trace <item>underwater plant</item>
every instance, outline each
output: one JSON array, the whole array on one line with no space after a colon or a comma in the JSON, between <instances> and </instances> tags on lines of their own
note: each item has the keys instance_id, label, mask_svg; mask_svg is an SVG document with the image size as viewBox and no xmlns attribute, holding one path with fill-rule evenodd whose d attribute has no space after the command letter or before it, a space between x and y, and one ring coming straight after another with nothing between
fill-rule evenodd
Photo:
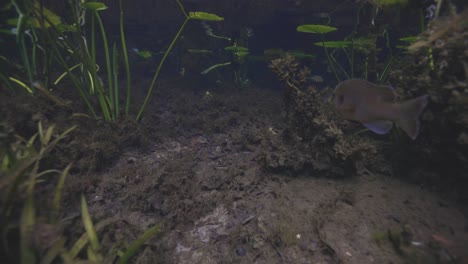
<instances>
[{"instance_id":1,"label":"underwater plant","mask_svg":"<svg viewBox=\"0 0 468 264\"><path fill-rule=\"evenodd\" d=\"M64 221L59 218L61 203L65 181L73 165L71 162L64 170L50 169L41 171L41 162L44 157L57 146L59 142L70 134L77 127L75 126L56 136L53 125L45 129L40 121L38 127L38 132L28 139L12 135L12 131L2 124L0 128L0 141L2 148L0 154L0 190L2 194L0 198L0 233L3 239L0 245L0 251L6 262L23 263L55 263L59 258L61 262L70 263L84 261L79 258L79 254L86 248L87 257L86 261L96 263L110 263L118 259L118 263L127 263L130 259L141 247L145 241L160 232L162 226L156 225L146 230L139 238L134 241L123 251L111 250L105 254L101 249L97 233L108 225L119 220L118 216L105 219L93 225L88 209L85 197L81 196L81 217L86 232L77 239L70 249L66 248L66 236L62 227ZM36 185L50 182L46 175L59 174L58 181L54 189L52 199L46 211L41 204L41 211L36 207L43 201L37 201L36 190ZM12 253L18 250L20 255ZM117 241L112 247L117 247ZM17 140L12 140L15 136Z\"/></svg>"},{"instance_id":2,"label":"underwater plant","mask_svg":"<svg viewBox=\"0 0 468 264\"><path fill-rule=\"evenodd\" d=\"M189 53L203 55L208 54L214 54L219 56L227 54L229 61L215 64L212 65L201 72L202 76L210 72L229 65L232 70L232 82L238 87L246 87L250 85L250 81L247 76L248 57L249 53L248 44L249 40L253 35L253 30L250 28L243 28L239 37L232 37L230 38L217 35L213 33L213 29L205 23L201 23L204 26L206 35L219 39L229 40L230 44L222 49L226 52L222 54L218 54L211 51L195 52L189 49ZM219 78L217 82L221 82L225 80L221 73L217 72Z\"/></svg>"},{"instance_id":3,"label":"underwater plant","mask_svg":"<svg viewBox=\"0 0 468 264\"><path fill-rule=\"evenodd\" d=\"M372 54L370 53L376 51L376 37L354 37L352 33L343 40L333 41L325 41L324 34L338 30L337 28L324 25L301 25L297 27L297 32L320 34L322 38L321 42L316 42L313 44L323 48L327 58L328 64L337 82L341 82L342 78L347 79L355 78L356 68L361 63L356 61L356 53L358 52L364 55L365 59L363 73L363 79L369 79L368 73L369 65L369 58ZM377 72L377 82L381 83L385 82L388 72L388 70L392 62L392 57L391 53L382 71L383 72ZM340 56L339 52L343 52L342 53L349 66L345 67L337 57ZM384 31L383 36L386 39L388 48L389 37L387 31Z\"/></svg>"},{"instance_id":4,"label":"underwater plant","mask_svg":"<svg viewBox=\"0 0 468 264\"><path fill-rule=\"evenodd\" d=\"M16 84L32 94L36 91L43 93L55 102L61 101L50 92L53 86L57 86L65 77L69 78L75 89L93 117L97 118L99 114L93 105L94 97L97 101L101 112L105 120L110 121L117 120L121 112L118 74L120 50L123 58L126 79L125 114L129 114L129 110L131 102L131 88L130 69L123 23L123 11L122 0L119 0L120 15L119 20L120 43L109 43L100 13L108 8L103 2L93 1L67 0L66 4L70 13L66 16L67 22L62 21L62 18L45 7L41 1L29 1L11 0L11 4L15 7L18 18L14 23L16 27L15 31L16 39L22 59L22 63L29 82L24 82L19 69L18 76L10 76L1 72L0 79L13 91ZM150 98L163 65L169 53L187 24L191 20L220 21L224 19L214 14L202 12L186 12L181 2L176 0L186 19L160 61L146 97L137 114L136 120L140 120ZM98 50L95 31L99 29L105 63L105 83L98 75L100 67L97 61ZM60 76L52 83L49 76L57 71L61 72ZM0 57L2 63L12 64L13 62L5 56ZM44 64L39 71L39 64ZM5 28L2 33L9 32ZM67 107L63 102L59 105ZM89 25L89 40L87 30ZM41 60L37 59L41 53Z\"/></svg>"},{"instance_id":5,"label":"underwater plant","mask_svg":"<svg viewBox=\"0 0 468 264\"><path fill-rule=\"evenodd\" d=\"M329 63L329 65L332 70L335 77L337 81L341 81L336 70L332 62L332 59L328 51L327 46L325 43L324 34L338 30L337 29L337 28L325 25L317 25L313 24L311 25L302 25L298 26L296 30L299 32L316 34L320 34L322 39L322 45L323 47Z\"/></svg>"},{"instance_id":6,"label":"underwater plant","mask_svg":"<svg viewBox=\"0 0 468 264\"><path fill-rule=\"evenodd\" d=\"M149 88L148 92L140 109L135 120L140 121L141 117L148 103L153 91L163 65L168 55L180 36L188 22L191 20L219 21L225 20L224 18L214 14L203 12L191 12L187 13L184 8L180 0L176 0L184 16L185 16L185 20L179 29L163 56L157 68Z\"/></svg>"},{"instance_id":7,"label":"underwater plant","mask_svg":"<svg viewBox=\"0 0 468 264\"><path fill-rule=\"evenodd\" d=\"M97 97L104 118L109 121L117 119L119 115L119 100L117 70L118 66L117 55L117 45L113 44L112 56L103 24L98 12L107 9L106 5L100 2L86 2L70 0L66 2L71 14L67 16L69 25L59 16L43 6L42 1L20 1L12 0L18 15L18 22L16 28L16 39L22 59L22 63L28 76L29 84L24 83L21 78L10 76L2 79L10 80L18 84L32 94L37 90L51 98L52 84L49 75L57 71L65 71L52 83L56 87L64 77L68 77L95 119L97 114L91 102L92 97ZM96 55L97 51L95 37L95 25L97 19L101 33L106 61L107 89L104 88L97 72L99 67L96 61ZM127 78L127 97L125 110L127 114L130 102L130 79L128 59L123 28L123 12L120 0L121 13L120 20L120 27L121 41ZM89 11L91 15L91 42L87 40L85 32L85 19ZM30 45L27 45L25 36L30 36ZM51 65L62 66L61 70ZM73 73L79 69L79 76ZM39 63L44 64L39 71Z\"/></svg>"}]
</instances>

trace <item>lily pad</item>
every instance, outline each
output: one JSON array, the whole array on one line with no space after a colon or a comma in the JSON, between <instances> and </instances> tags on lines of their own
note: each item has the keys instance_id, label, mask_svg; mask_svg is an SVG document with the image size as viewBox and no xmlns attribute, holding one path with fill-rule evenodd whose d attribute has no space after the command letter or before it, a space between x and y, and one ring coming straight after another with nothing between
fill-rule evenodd
<instances>
[{"instance_id":1,"label":"lily pad","mask_svg":"<svg viewBox=\"0 0 468 264\"><path fill-rule=\"evenodd\" d=\"M299 32L310 33L318 33L323 34L338 30L337 29L337 28L329 26L324 25L310 24L308 25L301 25L297 27L297 31Z\"/></svg>"},{"instance_id":2,"label":"lily pad","mask_svg":"<svg viewBox=\"0 0 468 264\"><path fill-rule=\"evenodd\" d=\"M348 47L353 44L352 43L351 41L328 41L324 42L318 42L314 43L315 45L324 47L333 48L344 48Z\"/></svg>"},{"instance_id":3,"label":"lily pad","mask_svg":"<svg viewBox=\"0 0 468 264\"><path fill-rule=\"evenodd\" d=\"M189 18L193 19L211 21L221 21L225 19L215 14L203 12L189 12Z\"/></svg>"},{"instance_id":4,"label":"lily pad","mask_svg":"<svg viewBox=\"0 0 468 264\"><path fill-rule=\"evenodd\" d=\"M241 46L228 46L224 48L227 52L228 51L238 52L245 51L243 52L248 51L248 50L249 49Z\"/></svg>"},{"instance_id":5,"label":"lily pad","mask_svg":"<svg viewBox=\"0 0 468 264\"><path fill-rule=\"evenodd\" d=\"M99 11L104 10L108 8L104 3L100 2L85 2L84 4L83 2L83 7L89 10L94 11Z\"/></svg>"}]
</instances>

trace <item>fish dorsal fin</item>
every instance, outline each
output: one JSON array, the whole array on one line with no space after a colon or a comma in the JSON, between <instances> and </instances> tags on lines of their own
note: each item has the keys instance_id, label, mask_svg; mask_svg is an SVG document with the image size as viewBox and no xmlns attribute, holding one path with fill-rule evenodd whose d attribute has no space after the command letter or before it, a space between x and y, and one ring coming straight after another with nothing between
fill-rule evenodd
<instances>
[{"instance_id":1,"label":"fish dorsal fin","mask_svg":"<svg viewBox=\"0 0 468 264\"><path fill-rule=\"evenodd\" d=\"M390 121L386 120L381 120L383 121L378 121L366 123L363 123L364 126L375 133L381 135L386 134L392 129L393 125L394 124Z\"/></svg>"},{"instance_id":2,"label":"fish dorsal fin","mask_svg":"<svg viewBox=\"0 0 468 264\"><path fill-rule=\"evenodd\" d=\"M396 98L396 94L394 88L388 85L376 85L376 88L379 89L379 101L384 102L391 103L395 102Z\"/></svg>"}]
</instances>

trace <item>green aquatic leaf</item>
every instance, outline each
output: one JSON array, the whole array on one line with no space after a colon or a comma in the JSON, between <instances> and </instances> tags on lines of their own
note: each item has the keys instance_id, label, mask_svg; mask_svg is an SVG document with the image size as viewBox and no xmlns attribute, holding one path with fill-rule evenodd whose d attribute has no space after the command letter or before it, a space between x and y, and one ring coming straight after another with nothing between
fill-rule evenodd
<instances>
[{"instance_id":1,"label":"green aquatic leaf","mask_svg":"<svg viewBox=\"0 0 468 264\"><path fill-rule=\"evenodd\" d=\"M189 18L192 19L202 20L211 21L220 21L224 20L224 18L219 16L218 15L204 12L189 12Z\"/></svg>"},{"instance_id":2,"label":"green aquatic leaf","mask_svg":"<svg viewBox=\"0 0 468 264\"><path fill-rule=\"evenodd\" d=\"M418 39L418 37L416 36L410 36L408 37L404 37L399 39L399 40L410 43L416 42Z\"/></svg>"},{"instance_id":3,"label":"green aquatic leaf","mask_svg":"<svg viewBox=\"0 0 468 264\"><path fill-rule=\"evenodd\" d=\"M161 228L160 225L156 225L151 228L145 231L143 235L142 235L130 245L124 253L123 253L118 262L120 264L124 264L128 262L130 258L136 254L139 249L143 246L146 241L155 235L160 232Z\"/></svg>"},{"instance_id":4,"label":"green aquatic leaf","mask_svg":"<svg viewBox=\"0 0 468 264\"><path fill-rule=\"evenodd\" d=\"M13 35L15 35L12 30L4 29L0 29L0 34Z\"/></svg>"},{"instance_id":5,"label":"green aquatic leaf","mask_svg":"<svg viewBox=\"0 0 468 264\"><path fill-rule=\"evenodd\" d=\"M381 6L387 6L404 5L406 4L410 1L408 0L373 0L369 1L374 5Z\"/></svg>"},{"instance_id":6,"label":"green aquatic leaf","mask_svg":"<svg viewBox=\"0 0 468 264\"><path fill-rule=\"evenodd\" d=\"M239 52L235 52L235 56L236 55L240 57L243 57L249 54L249 52L247 51L237 51Z\"/></svg>"},{"instance_id":7,"label":"green aquatic leaf","mask_svg":"<svg viewBox=\"0 0 468 264\"><path fill-rule=\"evenodd\" d=\"M372 38L355 38L357 39L352 39L352 45L356 48L370 48L375 46L375 40Z\"/></svg>"},{"instance_id":8,"label":"green aquatic leaf","mask_svg":"<svg viewBox=\"0 0 468 264\"><path fill-rule=\"evenodd\" d=\"M189 54L190 53L199 54L210 54L214 52L212 51L208 50L192 49L188 49Z\"/></svg>"},{"instance_id":9,"label":"green aquatic leaf","mask_svg":"<svg viewBox=\"0 0 468 264\"><path fill-rule=\"evenodd\" d=\"M299 32L308 33L318 33L323 34L338 30L337 29L337 28L329 26L323 25L311 24L307 24L309 25L301 25L297 27L297 31Z\"/></svg>"},{"instance_id":10,"label":"green aquatic leaf","mask_svg":"<svg viewBox=\"0 0 468 264\"><path fill-rule=\"evenodd\" d=\"M34 5L37 10L42 10L42 15L45 19L44 24L45 28L50 28L51 24L55 26L59 25L61 22L61 17L49 9L45 7L40 5L39 1L35 1ZM38 28L42 25L41 24L35 17L34 19L34 26Z\"/></svg>"},{"instance_id":11,"label":"green aquatic leaf","mask_svg":"<svg viewBox=\"0 0 468 264\"><path fill-rule=\"evenodd\" d=\"M402 45L396 45L395 47L399 49L406 50L408 50L408 46Z\"/></svg>"},{"instance_id":12,"label":"green aquatic leaf","mask_svg":"<svg viewBox=\"0 0 468 264\"><path fill-rule=\"evenodd\" d=\"M82 6L87 9L93 11L99 11L104 10L108 8L104 3L100 2L84 2Z\"/></svg>"},{"instance_id":13,"label":"green aquatic leaf","mask_svg":"<svg viewBox=\"0 0 468 264\"><path fill-rule=\"evenodd\" d=\"M85 227L86 233L88 235L91 246L91 248L94 252L98 251L100 246L99 243L97 235L89 213L88 207L84 195L81 195L81 205L82 219L84 227Z\"/></svg>"},{"instance_id":14,"label":"green aquatic leaf","mask_svg":"<svg viewBox=\"0 0 468 264\"><path fill-rule=\"evenodd\" d=\"M318 42L314 43L315 45L323 47L334 48L344 48L348 47L352 45L352 42L350 41L327 41L325 42Z\"/></svg>"},{"instance_id":15,"label":"green aquatic leaf","mask_svg":"<svg viewBox=\"0 0 468 264\"><path fill-rule=\"evenodd\" d=\"M141 50L143 51L138 51L137 54L138 55L143 58L146 59L151 58L153 55L153 53L149 51L145 50Z\"/></svg>"},{"instance_id":16,"label":"green aquatic leaf","mask_svg":"<svg viewBox=\"0 0 468 264\"><path fill-rule=\"evenodd\" d=\"M299 59L312 59L316 58L316 54L312 54L303 52L298 50L292 50L287 52L288 53Z\"/></svg>"},{"instance_id":17,"label":"green aquatic leaf","mask_svg":"<svg viewBox=\"0 0 468 264\"><path fill-rule=\"evenodd\" d=\"M226 46L224 49L227 51L239 52L242 51L248 51L248 48L240 46Z\"/></svg>"}]
</instances>

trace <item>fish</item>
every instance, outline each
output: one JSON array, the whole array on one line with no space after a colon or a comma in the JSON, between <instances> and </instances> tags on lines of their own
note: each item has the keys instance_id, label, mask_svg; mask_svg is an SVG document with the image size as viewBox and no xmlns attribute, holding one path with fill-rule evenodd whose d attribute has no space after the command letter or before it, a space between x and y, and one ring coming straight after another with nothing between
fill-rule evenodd
<instances>
[{"instance_id":1,"label":"fish","mask_svg":"<svg viewBox=\"0 0 468 264\"><path fill-rule=\"evenodd\" d=\"M341 114L345 119L359 122L373 132L380 135L387 134L393 127L394 123L400 127L412 140L416 139L420 131L420 124L419 117L428 103L429 95L422 95L416 98L397 103L395 90L391 86L385 85L378 85L363 79L350 79L341 82L337 85L334 91L333 100L335 110Z\"/></svg>"}]
</instances>

